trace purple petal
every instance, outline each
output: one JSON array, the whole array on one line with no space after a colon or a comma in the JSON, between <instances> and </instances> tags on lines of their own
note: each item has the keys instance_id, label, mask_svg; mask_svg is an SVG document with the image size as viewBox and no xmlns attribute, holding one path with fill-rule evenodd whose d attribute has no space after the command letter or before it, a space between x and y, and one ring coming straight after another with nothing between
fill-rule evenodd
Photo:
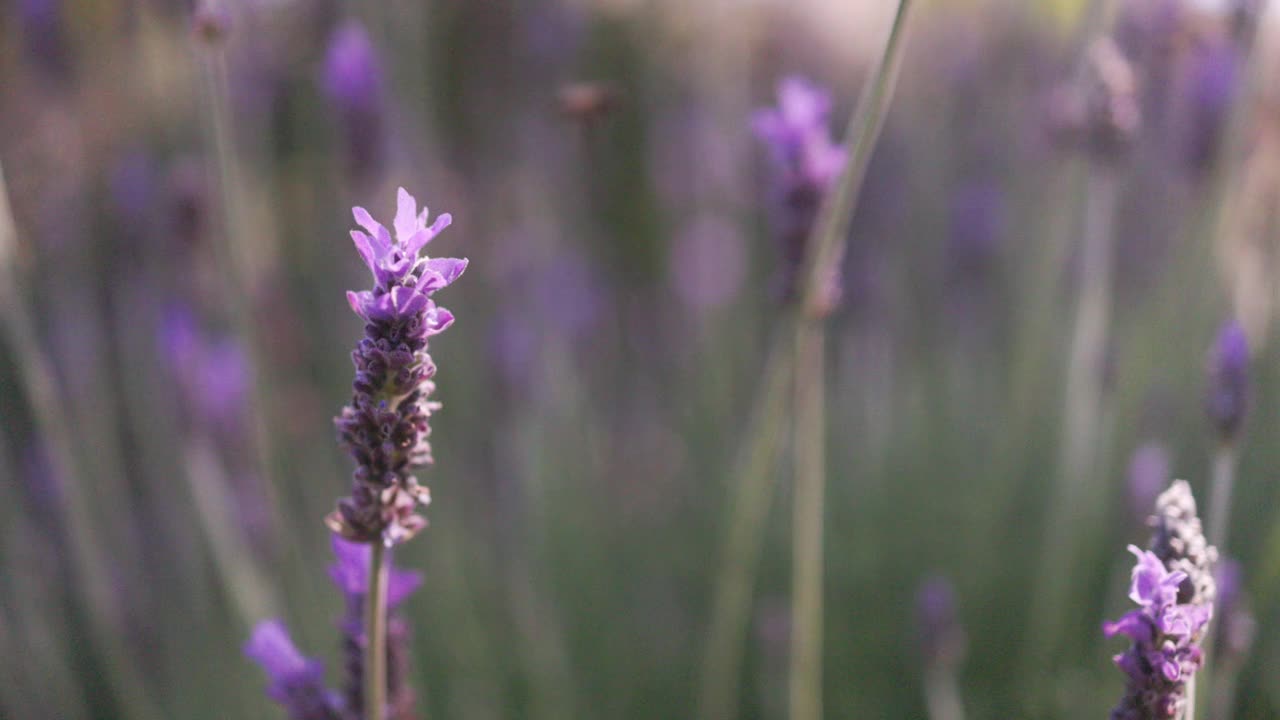
<instances>
[{"instance_id":1,"label":"purple petal","mask_svg":"<svg viewBox=\"0 0 1280 720\"><path fill-rule=\"evenodd\" d=\"M402 317L421 311L426 305L428 298L411 287L397 286L391 290L391 300L397 314Z\"/></svg>"},{"instance_id":2,"label":"purple petal","mask_svg":"<svg viewBox=\"0 0 1280 720\"><path fill-rule=\"evenodd\" d=\"M366 265L370 268L371 272L375 268L376 258L369 236L360 231L352 230L350 234L357 249Z\"/></svg>"},{"instance_id":3,"label":"purple petal","mask_svg":"<svg viewBox=\"0 0 1280 720\"><path fill-rule=\"evenodd\" d=\"M260 665L268 675L277 681L295 676L307 669L308 661L295 646L284 623L277 618L260 622L255 627L249 640L244 647L244 653Z\"/></svg>"},{"instance_id":4,"label":"purple petal","mask_svg":"<svg viewBox=\"0 0 1280 720\"><path fill-rule=\"evenodd\" d=\"M418 230L417 213L417 201L401 186L397 194L397 211L394 222L396 238L399 242L403 243Z\"/></svg>"},{"instance_id":5,"label":"purple petal","mask_svg":"<svg viewBox=\"0 0 1280 720\"><path fill-rule=\"evenodd\" d=\"M404 248L406 253L415 254L452 223L451 214L445 213L440 215L430 227L420 230L404 241ZM422 224L425 225L425 216Z\"/></svg>"},{"instance_id":6,"label":"purple petal","mask_svg":"<svg viewBox=\"0 0 1280 720\"><path fill-rule=\"evenodd\" d=\"M469 263L469 259L447 258L433 258L426 261L426 268L438 274L443 277L445 285L453 283L456 279L462 275Z\"/></svg>"},{"instance_id":7,"label":"purple petal","mask_svg":"<svg viewBox=\"0 0 1280 720\"><path fill-rule=\"evenodd\" d=\"M453 323L454 317L452 313L446 309L437 307L428 314L426 325L428 334L434 335L444 331Z\"/></svg>"},{"instance_id":8,"label":"purple petal","mask_svg":"<svg viewBox=\"0 0 1280 720\"><path fill-rule=\"evenodd\" d=\"M368 320L365 309L371 298L371 293L367 291L355 292L349 290L346 294L347 299L352 310L358 315Z\"/></svg>"}]
</instances>

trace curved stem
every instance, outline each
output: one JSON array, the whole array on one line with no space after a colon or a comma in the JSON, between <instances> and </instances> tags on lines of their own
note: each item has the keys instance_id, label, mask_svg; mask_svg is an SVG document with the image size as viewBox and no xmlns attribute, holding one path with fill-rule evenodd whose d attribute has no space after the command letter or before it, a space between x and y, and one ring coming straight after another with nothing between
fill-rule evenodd
<instances>
[{"instance_id":1,"label":"curved stem","mask_svg":"<svg viewBox=\"0 0 1280 720\"><path fill-rule=\"evenodd\" d=\"M782 418L786 415L787 383L791 375L791 359L786 342L788 334L783 332L775 340L766 366L763 387L750 421L747 441L742 445L733 476L733 496L716 585L711 628L705 654L698 715L706 720L730 720L737 717L738 676L741 668L743 645L757 567L776 477L776 461L781 443Z\"/></svg>"},{"instance_id":2,"label":"curved stem","mask_svg":"<svg viewBox=\"0 0 1280 720\"><path fill-rule=\"evenodd\" d=\"M372 546L369 569L369 583L365 601L365 627L364 720L384 720L385 715L387 682L386 667L386 597L389 565L386 560L387 550L382 542L375 542Z\"/></svg>"}]
</instances>

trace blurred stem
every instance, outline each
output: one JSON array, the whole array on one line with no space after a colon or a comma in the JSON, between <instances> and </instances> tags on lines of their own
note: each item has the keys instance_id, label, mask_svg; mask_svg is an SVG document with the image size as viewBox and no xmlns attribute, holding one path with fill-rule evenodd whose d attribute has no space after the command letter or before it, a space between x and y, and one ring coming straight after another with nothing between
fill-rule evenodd
<instances>
[{"instance_id":1,"label":"blurred stem","mask_svg":"<svg viewBox=\"0 0 1280 720\"><path fill-rule=\"evenodd\" d=\"M928 710L929 720L963 720L964 716L963 705L957 685L954 669L934 666L926 670L925 687L926 702Z\"/></svg>"},{"instance_id":2,"label":"blurred stem","mask_svg":"<svg viewBox=\"0 0 1280 720\"><path fill-rule=\"evenodd\" d=\"M61 493L72 566L82 582L87 599L85 610L91 642L99 653L100 666L114 689L125 715L138 720L152 720L160 717L122 644L109 627L106 619L118 620L122 614L118 595L112 589L106 572L108 563L93 529L93 514L87 505L86 478L77 461L69 423L58 390L50 361L41 350L35 325L26 308L18 288L18 276L11 262L17 237L2 166L0 166L0 314L6 341L13 356L17 375L29 402L38 432L48 444L51 469L66 481L66 489Z\"/></svg>"},{"instance_id":3,"label":"blurred stem","mask_svg":"<svg viewBox=\"0 0 1280 720\"><path fill-rule=\"evenodd\" d=\"M821 321L815 318L802 318L796 326L796 358L794 424L795 482L793 505L793 550L789 703L791 720L818 720L822 717L823 545L825 470L824 376L825 330Z\"/></svg>"},{"instance_id":4,"label":"blurred stem","mask_svg":"<svg viewBox=\"0 0 1280 720\"><path fill-rule=\"evenodd\" d=\"M1220 558L1226 556L1233 489L1238 455L1233 442L1221 442L1213 458L1212 477L1206 532L1209 544L1217 548ZM1202 666L1188 684L1188 706L1192 712L1195 708L1195 686L1197 678L1202 678L1200 684L1205 703L1215 698L1210 689L1212 682L1216 679L1212 674L1213 651L1215 646L1216 627L1224 618L1214 618L1218 621L1209 625L1201 642L1204 654Z\"/></svg>"},{"instance_id":5,"label":"blurred stem","mask_svg":"<svg viewBox=\"0 0 1280 720\"><path fill-rule=\"evenodd\" d=\"M822 655L823 607L823 509L826 477L825 458L825 322L838 299L838 281L855 204L889 107L902 56L902 42L911 0L900 0L883 50L846 131L845 144L848 161L831 196L827 200L809 243L805 259L803 293L795 331L796 364L794 422L795 484L793 506L793 559L789 703L791 720L817 720L822 717L823 662Z\"/></svg>"},{"instance_id":6,"label":"blurred stem","mask_svg":"<svg viewBox=\"0 0 1280 720\"><path fill-rule=\"evenodd\" d=\"M841 266L856 201L888 110L902 58L902 42L911 0L900 0L884 50L871 74L871 81L865 86L856 111L851 118L845 134L845 148L848 159L837 185L825 205L806 252L803 313L821 319L831 312L830 284Z\"/></svg>"},{"instance_id":7,"label":"blurred stem","mask_svg":"<svg viewBox=\"0 0 1280 720\"><path fill-rule=\"evenodd\" d=\"M1064 416L1059 451L1059 479L1046 514L1046 531L1031 612L1032 647L1044 652L1057 645L1078 548L1076 533L1089 517L1096 517L1102 505L1093 496L1098 483L1090 481L1099 471L1098 433L1102 415L1104 369L1111 309L1111 285L1114 226L1119 194L1119 179L1114 168L1094 162L1090 167L1086 194L1077 305L1070 345L1064 395ZM1039 663L1047 658L1041 656L1028 666L1029 671L1040 672Z\"/></svg>"},{"instance_id":8,"label":"blurred stem","mask_svg":"<svg viewBox=\"0 0 1280 720\"><path fill-rule=\"evenodd\" d=\"M776 461L780 447L782 419L787 411L787 387L791 374L791 357L786 343L774 342L765 368L763 388L750 420L746 442L741 446L733 475L733 497L716 586L711 626L703 668L699 716L707 720L731 720L738 717L738 682L756 572L776 476ZM779 338L789 337L785 331Z\"/></svg>"},{"instance_id":9,"label":"blurred stem","mask_svg":"<svg viewBox=\"0 0 1280 720\"><path fill-rule=\"evenodd\" d=\"M1217 547L1220 554L1226 554L1231 510L1231 506L1238 454L1233 443L1222 443L1215 454L1212 469L1212 481L1208 519L1206 530L1209 543Z\"/></svg>"},{"instance_id":10,"label":"blurred stem","mask_svg":"<svg viewBox=\"0 0 1280 720\"><path fill-rule=\"evenodd\" d=\"M230 594L246 631L259 620L274 615L276 611L270 584L256 562L246 540L246 534L229 515L233 502L228 493L230 483L214 449L205 437L187 442L185 453L186 477L194 501L197 518L210 545L216 569L221 577L223 589Z\"/></svg>"},{"instance_id":11,"label":"blurred stem","mask_svg":"<svg viewBox=\"0 0 1280 720\"><path fill-rule=\"evenodd\" d=\"M368 590L365 600L365 634L364 713L363 720L384 720L385 715L387 682L386 653L386 595L389 573L389 565L386 561L387 549L380 539L372 544L369 569Z\"/></svg>"},{"instance_id":12,"label":"blurred stem","mask_svg":"<svg viewBox=\"0 0 1280 720\"><path fill-rule=\"evenodd\" d=\"M233 131L233 120L230 108L225 51L221 42L204 42L202 57L205 83L206 127L216 164L220 206L223 212L222 241L213 244L226 288L225 297L233 323L252 360L249 376L248 417L259 467L264 479L261 485L272 527L276 527L276 507L272 445L267 429L266 408L270 406L266 399L267 387L260 376L266 366L266 356L255 332L253 318L253 304L257 294L257 284L251 261L250 243L267 241L266 234L254 231L245 221L242 194L242 174Z\"/></svg>"}]
</instances>

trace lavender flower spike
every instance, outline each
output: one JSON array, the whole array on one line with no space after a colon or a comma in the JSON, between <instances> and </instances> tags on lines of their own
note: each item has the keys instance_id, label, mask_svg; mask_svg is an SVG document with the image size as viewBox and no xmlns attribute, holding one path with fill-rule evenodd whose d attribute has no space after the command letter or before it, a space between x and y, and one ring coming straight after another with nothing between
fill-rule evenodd
<instances>
[{"instance_id":1,"label":"lavender flower spike","mask_svg":"<svg viewBox=\"0 0 1280 720\"><path fill-rule=\"evenodd\" d=\"M244 649L245 654L259 664L269 677L268 695L284 707L292 720L342 720L344 716L337 695L324 687L323 668L319 662L304 657L294 645L284 624L278 620L266 620L257 625Z\"/></svg>"},{"instance_id":2,"label":"lavender flower spike","mask_svg":"<svg viewBox=\"0 0 1280 720\"><path fill-rule=\"evenodd\" d=\"M393 232L376 221L360 206L353 209L355 220L364 230L350 233L360 254L373 275L373 289L346 294L351 307L365 322L365 335L351 355L356 368L352 401L335 421L340 440L357 462L351 495L339 501L337 509L325 520L332 531L350 540L363 543L382 542L390 546L409 539L427 524L424 518L414 513L417 503L429 503L429 492L412 473L414 467L431 462L429 417L440 406L430 400L436 368L428 352L428 338L445 330L453 321L452 313L436 305L431 296L457 279L467 267L466 259L424 257L419 252L452 221L449 215L441 215L429 227L426 207L419 214L415 199L401 187Z\"/></svg>"},{"instance_id":3,"label":"lavender flower spike","mask_svg":"<svg viewBox=\"0 0 1280 720\"><path fill-rule=\"evenodd\" d=\"M781 280L784 297L788 299L794 296L808 238L816 222L824 198L837 179L846 159L844 150L832 140L828 126L830 96L801 77L789 77L778 83L778 106L757 110L751 119L754 132L771 149L775 173L774 182L778 209L776 221L784 262Z\"/></svg>"},{"instance_id":4,"label":"lavender flower spike","mask_svg":"<svg viewBox=\"0 0 1280 720\"><path fill-rule=\"evenodd\" d=\"M388 146L384 73L373 44L363 26L355 20L348 20L334 29L326 55L323 70L323 89L339 121L349 172L358 179L372 179L384 165Z\"/></svg>"}]
</instances>

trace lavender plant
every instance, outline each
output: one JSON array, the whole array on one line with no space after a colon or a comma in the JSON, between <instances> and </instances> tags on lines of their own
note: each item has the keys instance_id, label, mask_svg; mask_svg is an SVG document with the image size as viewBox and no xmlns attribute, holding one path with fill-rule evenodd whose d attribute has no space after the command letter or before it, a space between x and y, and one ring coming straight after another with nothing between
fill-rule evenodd
<instances>
[{"instance_id":1,"label":"lavender plant","mask_svg":"<svg viewBox=\"0 0 1280 720\"><path fill-rule=\"evenodd\" d=\"M1106 637L1126 636L1133 642L1126 651L1115 656L1114 661L1127 677L1125 695L1111 713L1112 720L1147 720L1155 718L1190 718L1195 709L1194 677L1205 661L1202 643L1213 614L1215 587L1212 568L1218 554L1204 539L1189 484L1178 479L1157 499L1150 550L1129 546L1137 561L1133 570L1129 597L1139 606L1116 621L1103 624Z\"/></svg>"},{"instance_id":2,"label":"lavender plant","mask_svg":"<svg viewBox=\"0 0 1280 720\"><path fill-rule=\"evenodd\" d=\"M375 176L384 164L386 149L386 120L382 68L372 43L364 27L353 19L338 26L331 37L323 68L323 88L340 124L348 171L355 179L364 180Z\"/></svg>"}]
</instances>

